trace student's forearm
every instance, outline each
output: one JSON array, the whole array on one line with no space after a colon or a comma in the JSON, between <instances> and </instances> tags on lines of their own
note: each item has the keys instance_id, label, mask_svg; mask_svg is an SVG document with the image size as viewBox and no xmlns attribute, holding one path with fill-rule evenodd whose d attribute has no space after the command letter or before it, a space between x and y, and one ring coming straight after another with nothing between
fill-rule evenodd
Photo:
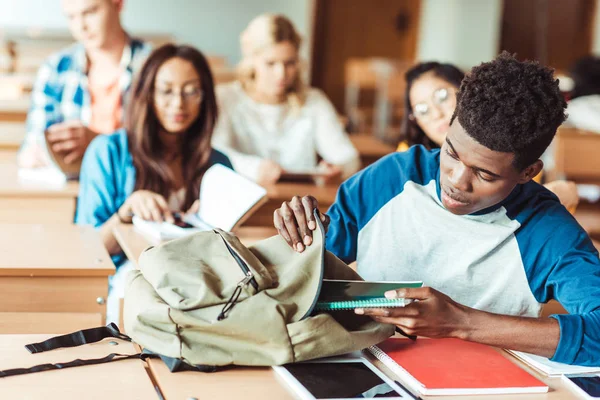
<instances>
[{"instance_id":1,"label":"student's forearm","mask_svg":"<svg viewBox=\"0 0 600 400\"><path fill-rule=\"evenodd\" d=\"M107 250L111 256L119 253L123 251L122 250L115 237L113 231L114 227L121 223L116 213L100 227L100 231L103 242Z\"/></svg>"},{"instance_id":2,"label":"student's forearm","mask_svg":"<svg viewBox=\"0 0 600 400\"><path fill-rule=\"evenodd\" d=\"M560 330L558 321L553 318L535 318L507 316L471 309L468 313L467 323L456 334L463 339L484 344L531 353L550 358L554 355L560 338Z\"/></svg>"}]
</instances>

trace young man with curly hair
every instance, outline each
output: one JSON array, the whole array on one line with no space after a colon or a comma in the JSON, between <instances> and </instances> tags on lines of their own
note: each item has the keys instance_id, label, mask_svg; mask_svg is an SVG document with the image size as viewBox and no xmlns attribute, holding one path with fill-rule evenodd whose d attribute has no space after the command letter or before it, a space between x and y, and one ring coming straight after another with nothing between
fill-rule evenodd
<instances>
[{"instance_id":1,"label":"young man with curly hair","mask_svg":"<svg viewBox=\"0 0 600 400\"><path fill-rule=\"evenodd\" d=\"M600 259L588 236L552 193L531 179L544 167L540 157L552 140L558 127L565 119L565 105L552 70L532 62L521 62L504 52L494 60L474 68L464 79L457 95L457 105L446 140L441 149L429 151L418 145L404 153L392 154L352 177L341 186L335 203L321 219L329 227L325 247L346 262L357 261L359 274L367 280L423 280L429 287L388 292L385 296L418 299L403 309L356 309L355 313L368 315L381 322L394 324L406 333L436 338L451 337L538 354L560 362L585 365L600 365ZM311 232L316 226L311 210L319 205L313 197L295 198L274 212L275 225L285 240L299 252L312 243ZM571 314L540 318L541 305L552 299L558 300Z\"/></svg>"}]
</instances>

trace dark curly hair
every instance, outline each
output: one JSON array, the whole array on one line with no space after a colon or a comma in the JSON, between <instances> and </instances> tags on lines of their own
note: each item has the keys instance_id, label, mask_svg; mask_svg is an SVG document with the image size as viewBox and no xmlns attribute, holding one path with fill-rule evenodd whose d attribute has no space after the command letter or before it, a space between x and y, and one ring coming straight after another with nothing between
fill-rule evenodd
<instances>
[{"instance_id":1,"label":"dark curly hair","mask_svg":"<svg viewBox=\"0 0 600 400\"><path fill-rule=\"evenodd\" d=\"M405 141L409 146L420 144L429 149L440 147L429 138L414 119L412 114L413 112L409 94L414 82L424 74L430 72L454 86L458 89L464 76L464 72L451 64L444 64L437 62L427 62L417 64L407 71L405 74L406 85L403 117L400 130L400 142Z\"/></svg>"},{"instance_id":2,"label":"dark curly hair","mask_svg":"<svg viewBox=\"0 0 600 400\"><path fill-rule=\"evenodd\" d=\"M494 151L514 153L513 164L519 171L534 163L550 144L559 126L565 119L566 103L559 89L558 80L554 78L552 69L530 61L521 62L505 50L495 60L481 64L473 69L463 80L457 95L457 104L451 123L456 117L467 133L480 144Z\"/></svg>"}]
</instances>

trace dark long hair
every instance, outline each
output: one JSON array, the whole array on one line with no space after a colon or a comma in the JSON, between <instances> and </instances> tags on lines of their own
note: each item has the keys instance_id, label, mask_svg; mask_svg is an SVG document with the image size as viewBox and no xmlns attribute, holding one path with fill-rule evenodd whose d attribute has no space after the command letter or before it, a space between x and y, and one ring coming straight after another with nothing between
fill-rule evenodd
<instances>
[{"instance_id":1,"label":"dark long hair","mask_svg":"<svg viewBox=\"0 0 600 400\"><path fill-rule=\"evenodd\" d=\"M436 62L418 63L405 73L406 86L403 117L400 130L400 141L404 141L410 146L417 144L421 144L430 149L440 147L429 138L414 119L412 107L409 95L412 85L419 77L428 72L432 72L436 76L447 81L458 89L465 73L458 68L451 64L444 64Z\"/></svg>"},{"instance_id":2,"label":"dark long hair","mask_svg":"<svg viewBox=\"0 0 600 400\"><path fill-rule=\"evenodd\" d=\"M600 94L600 58L593 56L587 56L578 60L572 67L569 72L570 75L574 82L574 87L571 93L571 99L584 96Z\"/></svg>"},{"instance_id":3,"label":"dark long hair","mask_svg":"<svg viewBox=\"0 0 600 400\"><path fill-rule=\"evenodd\" d=\"M187 210L198 197L201 179L207 169L211 151L211 139L217 116L217 105L214 90L213 78L207 61L203 54L193 47L182 45L166 44L152 52L139 71L133 86L126 116L125 126L128 134L129 146L136 172L135 190L149 190L162 195L166 199L175 188L174 177L163 158L163 148L158 134L162 127L154 111L154 99L155 81L158 70L165 62L173 58L181 58L191 63L199 75L203 94L198 117L183 135L180 148L183 176L186 187L186 192L183 209Z\"/></svg>"}]
</instances>

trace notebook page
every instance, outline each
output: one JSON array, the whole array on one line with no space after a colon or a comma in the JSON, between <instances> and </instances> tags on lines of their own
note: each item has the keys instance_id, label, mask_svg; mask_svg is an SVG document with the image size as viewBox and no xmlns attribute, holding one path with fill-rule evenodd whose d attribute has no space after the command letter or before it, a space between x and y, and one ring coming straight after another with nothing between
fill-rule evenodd
<instances>
[{"instance_id":1,"label":"notebook page","mask_svg":"<svg viewBox=\"0 0 600 400\"><path fill-rule=\"evenodd\" d=\"M238 221L257 203L266 197L267 192L264 188L224 166L219 164L215 164L207 170L201 182L200 195L200 208L198 214L199 218L207 224L213 227L222 229L227 231L231 231Z\"/></svg>"},{"instance_id":2,"label":"notebook page","mask_svg":"<svg viewBox=\"0 0 600 400\"><path fill-rule=\"evenodd\" d=\"M568 374L572 374L589 373L600 372L600 366L592 367L572 365L550 361L548 358L532 354L511 350L507 350L507 351L534 368L549 376Z\"/></svg>"}]
</instances>

